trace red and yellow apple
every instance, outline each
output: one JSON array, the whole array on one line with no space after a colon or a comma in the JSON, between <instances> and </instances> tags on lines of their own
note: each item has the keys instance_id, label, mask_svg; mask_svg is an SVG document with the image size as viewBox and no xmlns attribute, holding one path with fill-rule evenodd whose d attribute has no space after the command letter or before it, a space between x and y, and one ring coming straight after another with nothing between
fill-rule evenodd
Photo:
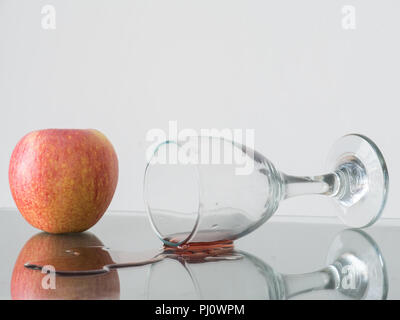
<instances>
[{"instance_id":1,"label":"red and yellow apple","mask_svg":"<svg viewBox=\"0 0 400 320\"><path fill-rule=\"evenodd\" d=\"M46 275L39 270L34 270L26 268L24 264L28 262L43 262L44 265L50 265L54 266L56 272L60 270L65 271L97 270L101 269L106 265L114 263L109 253L101 248L91 248L96 250L86 250L84 254L62 259L66 254L66 250L100 246L104 245L94 234L86 233L72 234L54 235L46 233L40 233L35 235L27 241L20 253L14 267L11 280L11 298L17 300L70 299L119 299L120 295L120 283L118 274L116 270L101 274L78 276L62 276L56 275L54 283L55 288L43 287L43 281Z\"/></svg>"},{"instance_id":2,"label":"red and yellow apple","mask_svg":"<svg viewBox=\"0 0 400 320\"><path fill-rule=\"evenodd\" d=\"M11 156L9 168L9 181L11 192L17 207L23 216L32 226L50 233L57 233L80 232L88 229L100 219L108 207L113 197L118 179L118 158L110 141L101 132L91 129L86 130L74 129L47 129L32 132L23 137L16 146Z\"/></svg>"}]
</instances>

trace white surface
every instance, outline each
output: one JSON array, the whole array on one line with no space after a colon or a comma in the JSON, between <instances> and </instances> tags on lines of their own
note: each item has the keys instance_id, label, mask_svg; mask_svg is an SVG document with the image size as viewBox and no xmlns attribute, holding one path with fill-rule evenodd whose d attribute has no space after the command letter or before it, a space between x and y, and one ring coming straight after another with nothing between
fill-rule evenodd
<instances>
[{"instance_id":1,"label":"white surface","mask_svg":"<svg viewBox=\"0 0 400 320\"><path fill-rule=\"evenodd\" d=\"M0 206L14 206L8 187L8 161L13 148L22 136L32 130L51 127L70 128L96 128L104 132L114 144L120 160L120 180L111 208L115 210L139 210L143 209L142 188L146 146L145 135L150 128L167 129L169 120L177 120L180 128L244 128L255 129L256 148L272 160L281 170L295 174L320 174L324 168L323 164L331 143L344 134L352 132L362 133L373 139L382 150L386 158L391 179L389 199L384 217L400 217L400 211L392 196L400 192L399 166L400 160L398 117L399 96L400 48L398 40L400 2L396 1L329 1L307 0L302 1L174 0L65 1L55 0L0 0L0 104L2 119L0 130ZM328 200L321 197L295 198L284 203L278 211L291 214L334 215ZM55 5L57 15L57 30L43 30L41 26L41 7L47 4ZM356 11L356 30L342 29L342 5L354 4Z\"/></svg>"}]
</instances>

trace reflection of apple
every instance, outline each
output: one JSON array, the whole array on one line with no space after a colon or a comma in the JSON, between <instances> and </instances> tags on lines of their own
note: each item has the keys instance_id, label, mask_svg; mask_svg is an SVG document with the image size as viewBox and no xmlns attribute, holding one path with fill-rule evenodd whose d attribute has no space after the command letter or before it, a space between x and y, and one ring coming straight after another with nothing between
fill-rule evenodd
<instances>
[{"instance_id":1,"label":"reflection of apple","mask_svg":"<svg viewBox=\"0 0 400 320\"><path fill-rule=\"evenodd\" d=\"M73 256L69 259L61 260L57 257L64 255L66 250L75 248L91 246L102 246L101 241L94 235L90 233L55 235L44 233L39 233L29 239L21 251L14 267L11 282L11 295L12 299L119 299L120 291L120 286L118 274L116 270L101 274L94 275L74 276L56 276L55 281L55 289L47 288L43 288L41 280L49 274L44 274L37 270L28 269L23 265L27 262L42 261L50 266L54 261L56 270L68 271L71 267L75 270L101 269L105 265L113 263L110 253L104 250L87 250L84 256Z\"/></svg>"},{"instance_id":2,"label":"reflection of apple","mask_svg":"<svg viewBox=\"0 0 400 320\"><path fill-rule=\"evenodd\" d=\"M55 233L78 232L86 230L95 224L102 216L111 202L118 181L118 159L113 147L107 138L97 130L53 129L30 132L19 141L12 154L9 169L9 182L12 195L20 212L31 225L46 232Z\"/></svg>"}]
</instances>

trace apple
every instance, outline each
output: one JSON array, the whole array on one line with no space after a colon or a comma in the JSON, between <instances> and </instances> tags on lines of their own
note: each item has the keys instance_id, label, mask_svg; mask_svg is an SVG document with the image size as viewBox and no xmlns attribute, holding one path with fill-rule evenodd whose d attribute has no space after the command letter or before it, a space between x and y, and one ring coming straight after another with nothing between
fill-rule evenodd
<instances>
[{"instance_id":1,"label":"apple","mask_svg":"<svg viewBox=\"0 0 400 320\"><path fill-rule=\"evenodd\" d=\"M17 300L60 299L120 299L120 283L117 271L113 270L107 273L93 275L67 276L56 275L53 288L47 286L43 286L43 282L49 285L49 280L44 278L50 276L38 270L27 269L24 265L27 262L42 262L46 265L50 265L54 266L55 270L72 271L83 270L96 270L100 269L105 265L113 263L111 256L107 251L96 248L99 250L87 250L83 255L73 255L63 259L59 259L66 256L66 250L72 249L85 248L91 246L103 246L103 244L94 234L86 232L85 233L56 235L41 232L29 239L21 250L14 267L11 280L11 298Z\"/></svg>"},{"instance_id":2,"label":"apple","mask_svg":"<svg viewBox=\"0 0 400 320\"><path fill-rule=\"evenodd\" d=\"M111 143L101 132L91 129L46 129L32 132L24 136L18 143L12 153L9 168L9 183L12 195L17 207L25 219L33 226L41 230L51 233L81 232L90 228L101 218L112 200L118 180L118 161L117 156Z\"/></svg>"}]
</instances>

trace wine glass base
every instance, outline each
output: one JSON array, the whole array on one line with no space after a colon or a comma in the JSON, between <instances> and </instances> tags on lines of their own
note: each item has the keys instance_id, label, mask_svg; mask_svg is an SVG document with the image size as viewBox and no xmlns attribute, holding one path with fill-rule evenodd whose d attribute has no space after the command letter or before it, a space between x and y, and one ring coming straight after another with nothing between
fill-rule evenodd
<instances>
[{"instance_id":1,"label":"wine glass base","mask_svg":"<svg viewBox=\"0 0 400 320\"><path fill-rule=\"evenodd\" d=\"M386 203L389 183L389 178L386 163L381 152L375 144L367 137L357 134L350 134L341 138L334 144L328 157L327 168L330 172L335 172L339 178L339 187L335 194L332 198L339 209L339 216L346 225L359 228L366 227L372 225L380 216Z\"/></svg>"},{"instance_id":2,"label":"wine glass base","mask_svg":"<svg viewBox=\"0 0 400 320\"><path fill-rule=\"evenodd\" d=\"M337 290L345 296L351 299L367 299L365 300L376 299L383 300L387 298L388 288L388 282L385 264L377 245L371 237L361 230L352 229L348 229L339 233L335 238L330 247L326 261L328 265L334 266L338 272L338 279Z\"/></svg>"}]
</instances>

